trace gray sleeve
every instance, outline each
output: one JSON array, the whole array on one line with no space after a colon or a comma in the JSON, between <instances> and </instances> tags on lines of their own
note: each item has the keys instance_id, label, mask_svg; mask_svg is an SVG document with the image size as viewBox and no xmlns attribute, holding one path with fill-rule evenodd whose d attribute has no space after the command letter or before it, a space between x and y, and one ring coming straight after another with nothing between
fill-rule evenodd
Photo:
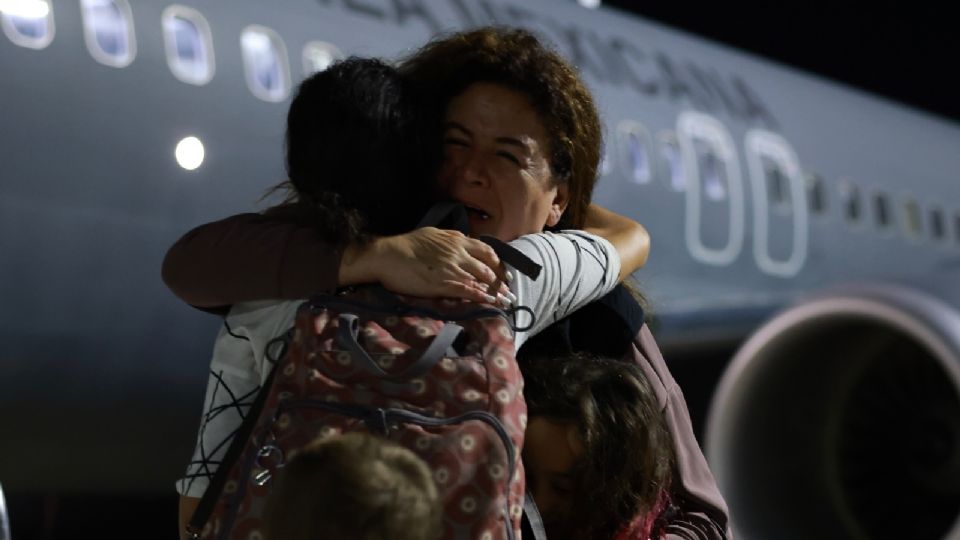
<instances>
[{"instance_id":1,"label":"gray sleeve","mask_svg":"<svg viewBox=\"0 0 960 540\"><path fill-rule=\"evenodd\" d=\"M607 294L617 283L620 270L620 258L615 248L603 238L580 231L564 231L557 233L539 233L522 237L509 243L543 267L538 279L533 280L515 271L511 289L517 297L517 305L527 307L531 313L519 312L517 316L518 327L530 326L530 314L534 318L529 329L517 332L516 341L518 348L531 336L586 304Z\"/></svg>"}]
</instances>

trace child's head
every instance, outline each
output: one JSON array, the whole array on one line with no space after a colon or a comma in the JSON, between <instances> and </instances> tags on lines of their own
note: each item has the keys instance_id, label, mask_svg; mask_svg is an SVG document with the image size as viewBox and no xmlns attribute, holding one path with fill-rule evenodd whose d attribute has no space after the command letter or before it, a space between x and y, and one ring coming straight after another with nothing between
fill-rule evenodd
<instances>
[{"instance_id":1,"label":"child's head","mask_svg":"<svg viewBox=\"0 0 960 540\"><path fill-rule=\"evenodd\" d=\"M408 449L365 433L351 433L317 440L303 448L284 468L268 500L264 518L264 532L267 540L433 540L439 535L442 510L435 485L427 465Z\"/></svg>"},{"instance_id":2,"label":"child's head","mask_svg":"<svg viewBox=\"0 0 960 540\"><path fill-rule=\"evenodd\" d=\"M433 193L435 170L439 152L435 123L424 114L420 96L394 68L376 59L349 58L313 75L302 82L291 104L287 118L286 147L287 171L295 202L285 210L296 209L295 217L306 223L318 226L321 234L335 241L355 241L364 233L387 235L410 231L429 205Z\"/></svg>"},{"instance_id":3,"label":"child's head","mask_svg":"<svg viewBox=\"0 0 960 540\"><path fill-rule=\"evenodd\" d=\"M524 459L528 487L540 508L551 538L610 538L638 516L655 514L669 485L674 458L672 443L656 397L639 367L633 363L583 354L526 358L521 363L525 383L524 394L527 402L529 419L525 438Z\"/></svg>"}]
</instances>

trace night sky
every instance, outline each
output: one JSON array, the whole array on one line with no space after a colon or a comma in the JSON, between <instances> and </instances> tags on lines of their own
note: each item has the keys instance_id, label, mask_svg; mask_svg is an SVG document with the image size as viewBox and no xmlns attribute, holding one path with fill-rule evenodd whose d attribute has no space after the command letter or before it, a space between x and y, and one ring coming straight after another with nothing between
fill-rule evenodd
<instances>
[{"instance_id":1,"label":"night sky","mask_svg":"<svg viewBox=\"0 0 960 540\"><path fill-rule=\"evenodd\" d=\"M764 4L749 2L644 2L637 0L604 0L604 5L627 10L649 19L779 61L928 111L960 122L960 22L945 13L943 6L930 1L864 3L859 10L836 1L827 7L816 2L768 2Z\"/></svg>"}]
</instances>

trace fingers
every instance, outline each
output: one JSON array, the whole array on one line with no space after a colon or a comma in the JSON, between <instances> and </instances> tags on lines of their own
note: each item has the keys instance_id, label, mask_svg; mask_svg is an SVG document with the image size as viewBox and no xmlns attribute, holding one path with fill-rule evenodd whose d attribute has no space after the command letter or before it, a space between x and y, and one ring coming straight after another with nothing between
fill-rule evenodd
<instances>
[{"instance_id":1,"label":"fingers","mask_svg":"<svg viewBox=\"0 0 960 540\"><path fill-rule=\"evenodd\" d=\"M466 282L450 280L443 281L445 288L444 295L454 298L459 298L475 302L492 304L496 303L496 299L492 296L488 294L481 288L474 285L477 282Z\"/></svg>"},{"instance_id":2,"label":"fingers","mask_svg":"<svg viewBox=\"0 0 960 540\"><path fill-rule=\"evenodd\" d=\"M475 258L467 254L460 262L460 268L469 274L472 278L485 285L491 287L500 281L497 275L486 263ZM493 288L491 294L498 289Z\"/></svg>"},{"instance_id":3,"label":"fingers","mask_svg":"<svg viewBox=\"0 0 960 540\"><path fill-rule=\"evenodd\" d=\"M477 239L470 238L465 242L464 247L471 256L481 262L490 270L494 273L497 279L505 281L509 281L507 274L505 265L500 260L493 248L487 244ZM487 283L492 284L494 280L482 280Z\"/></svg>"},{"instance_id":4,"label":"fingers","mask_svg":"<svg viewBox=\"0 0 960 540\"><path fill-rule=\"evenodd\" d=\"M475 302L497 305L504 308L508 308L516 302L516 296L508 289L503 293L499 293L495 295L488 293L485 285L477 281L465 282L450 280L443 283L449 290L443 294L451 297L460 298Z\"/></svg>"}]
</instances>

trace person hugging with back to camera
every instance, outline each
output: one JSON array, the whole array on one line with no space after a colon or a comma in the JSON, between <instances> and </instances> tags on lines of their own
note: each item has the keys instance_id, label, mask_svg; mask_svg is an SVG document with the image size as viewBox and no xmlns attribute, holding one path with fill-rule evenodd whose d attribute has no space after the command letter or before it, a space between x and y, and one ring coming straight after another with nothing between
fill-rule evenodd
<instances>
[{"instance_id":1,"label":"person hugging with back to camera","mask_svg":"<svg viewBox=\"0 0 960 540\"><path fill-rule=\"evenodd\" d=\"M487 244L459 233L430 227L412 230L434 199L433 176L439 152L436 120L430 122L416 91L392 68L376 60L350 59L304 81L290 107L287 135L288 199L265 213L268 218L303 227L297 232L333 245L345 244L382 263L368 265L395 278L417 273L403 271L403 262L415 267L449 253L465 256L466 266L437 264L423 281L433 288L425 296L457 296L489 303L497 301L479 279L481 262L475 257L490 259L495 256ZM600 234L608 231L613 239L578 231L542 233L543 222L527 223L531 216L512 216L504 222L525 223L522 237L510 243L544 268L538 281L517 274L509 286L519 304L528 307L533 324L515 333L515 346L561 316L609 292L621 279L639 266L646 257L646 232L637 222L602 210ZM181 494L181 521L188 519L242 420L242 412L259 390L271 371L266 345L289 329L302 300L239 301L228 313L214 349L204 410L194 458L178 488ZM550 204L559 188L548 178L521 176L526 202L536 202L544 220L562 215L563 205ZM400 244L399 264L383 264L382 254L398 245L370 248L378 240ZM347 272L340 266L340 285L379 281L361 272ZM404 278L396 282L406 294L418 295L416 278ZM492 268L482 268L494 277ZM503 272L498 262L491 264Z\"/></svg>"},{"instance_id":2,"label":"person hugging with back to camera","mask_svg":"<svg viewBox=\"0 0 960 540\"><path fill-rule=\"evenodd\" d=\"M449 195L479 210L471 213L473 225L504 240L546 228L595 228L589 205L602 149L601 125L591 95L573 67L526 30L485 27L440 37L422 48L401 64L402 72L431 94L429 102L443 119L444 152L439 182ZM188 304L220 313L234 303L272 298L302 298L318 291L358 283L379 281L394 291L417 296L449 296L484 301L481 289L503 277L497 273L498 262L467 242L438 258L418 255L415 243L407 242L399 257L382 257L404 236L374 239L367 248L333 243L318 236L312 229L275 213L238 215L193 229L172 246L164 260L163 277L169 288ZM621 288L553 328L552 337L567 342L568 348L625 357L641 367L656 396L676 451L675 475L671 487L667 538L726 539L729 534L728 512L693 433L683 395L670 373L639 307ZM514 132L522 132L521 147L538 149L548 159L545 167L541 157L517 156ZM534 214L515 202L537 201L536 211L547 210L548 221L527 219ZM561 318L557 315L540 320L548 324ZM463 276L477 283L463 285Z\"/></svg>"}]
</instances>

